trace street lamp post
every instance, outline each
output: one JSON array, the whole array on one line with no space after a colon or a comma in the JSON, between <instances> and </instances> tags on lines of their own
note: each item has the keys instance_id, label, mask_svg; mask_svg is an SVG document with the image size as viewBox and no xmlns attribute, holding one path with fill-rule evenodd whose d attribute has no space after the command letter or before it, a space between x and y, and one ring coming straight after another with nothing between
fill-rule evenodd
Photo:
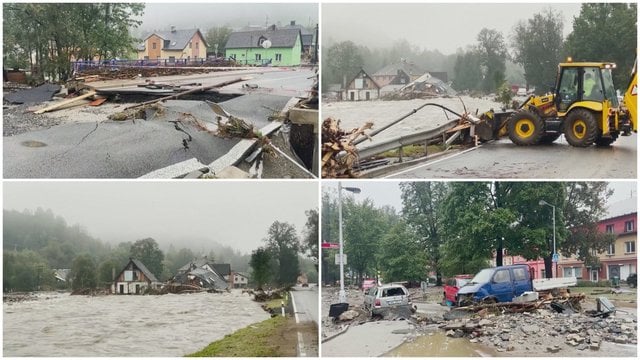
<instances>
[{"instance_id":1,"label":"street lamp post","mask_svg":"<svg viewBox=\"0 0 640 360\"><path fill-rule=\"evenodd\" d=\"M540 200L539 203L540 206L545 206L543 205L549 206L552 208L553 226L553 252L552 261L555 262L555 270L553 276L555 278L557 278L558 267L558 263L556 247L556 238L555 211L556 207L553 205L543 200Z\"/></svg>"},{"instance_id":2,"label":"street lamp post","mask_svg":"<svg viewBox=\"0 0 640 360\"><path fill-rule=\"evenodd\" d=\"M339 209L338 207L339 225L339 252L340 280L339 303L346 303L346 293L344 287L344 266L343 243L342 218L342 189L355 193L360 193L361 189L354 187L342 187L341 182L338 182L338 201Z\"/></svg>"}]
</instances>

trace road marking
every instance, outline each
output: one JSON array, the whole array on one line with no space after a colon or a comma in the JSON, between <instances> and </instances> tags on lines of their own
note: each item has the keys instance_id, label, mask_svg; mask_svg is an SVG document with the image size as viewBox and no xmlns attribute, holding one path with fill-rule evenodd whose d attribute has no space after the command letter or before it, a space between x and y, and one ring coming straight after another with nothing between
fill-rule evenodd
<instances>
[{"instance_id":1,"label":"road marking","mask_svg":"<svg viewBox=\"0 0 640 360\"><path fill-rule=\"evenodd\" d=\"M384 177L382 178L389 178L393 176L397 176L417 169L423 167L435 164L458 156L477 149L483 146L481 145L476 146L478 147L474 147L463 151L453 155L430 162L412 167L410 168L397 173L391 174Z\"/></svg>"},{"instance_id":2,"label":"road marking","mask_svg":"<svg viewBox=\"0 0 640 360\"><path fill-rule=\"evenodd\" d=\"M293 309L296 322L298 325L299 321L298 312L297 313L294 297L293 292L290 292L292 304L293 305Z\"/></svg>"},{"instance_id":3,"label":"road marking","mask_svg":"<svg viewBox=\"0 0 640 360\"><path fill-rule=\"evenodd\" d=\"M304 349L304 343L302 334L298 331L297 333L298 339L298 353L300 357L307 357L306 353ZM299 324L299 319L298 314L295 303L295 299L293 293L294 292L290 292L291 300L293 308L295 319L297 324Z\"/></svg>"}]
</instances>

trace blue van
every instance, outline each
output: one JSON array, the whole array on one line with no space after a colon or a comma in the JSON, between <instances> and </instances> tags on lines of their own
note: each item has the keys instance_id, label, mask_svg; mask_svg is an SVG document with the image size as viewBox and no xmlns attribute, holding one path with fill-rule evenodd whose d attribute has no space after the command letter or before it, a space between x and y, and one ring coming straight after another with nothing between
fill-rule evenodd
<instances>
[{"instance_id":1,"label":"blue van","mask_svg":"<svg viewBox=\"0 0 640 360\"><path fill-rule=\"evenodd\" d=\"M465 285L459 289L456 298L456 302L458 306L466 306L474 303L483 302L487 303L510 302L514 298L528 291L533 291L533 287L531 270L529 265L512 265L483 269L472 279Z\"/></svg>"}]
</instances>

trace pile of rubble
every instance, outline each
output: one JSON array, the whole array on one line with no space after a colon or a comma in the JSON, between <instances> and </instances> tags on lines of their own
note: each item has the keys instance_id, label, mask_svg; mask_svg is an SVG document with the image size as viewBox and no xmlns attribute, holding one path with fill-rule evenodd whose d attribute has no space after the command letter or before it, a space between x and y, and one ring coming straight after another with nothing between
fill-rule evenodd
<instances>
[{"instance_id":1,"label":"pile of rubble","mask_svg":"<svg viewBox=\"0 0 640 360\"><path fill-rule=\"evenodd\" d=\"M637 344L637 322L633 319L607 318L589 317L579 313L569 314L563 314L543 309L533 313L507 314L467 320L455 320L441 327L446 331L446 335L455 338L466 337L472 342L494 347L499 351L512 351L519 347L525 346L525 350L532 350L537 346L545 346L547 352L554 353L560 351L563 347L570 347L580 350L599 350L602 340L622 344Z\"/></svg>"}]
</instances>

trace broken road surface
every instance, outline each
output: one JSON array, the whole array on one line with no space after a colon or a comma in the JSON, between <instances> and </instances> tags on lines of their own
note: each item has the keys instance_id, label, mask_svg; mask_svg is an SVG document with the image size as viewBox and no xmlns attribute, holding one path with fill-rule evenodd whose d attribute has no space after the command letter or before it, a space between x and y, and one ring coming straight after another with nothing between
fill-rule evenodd
<instances>
[{"instance_id":1,"label":"broken road surface","mask_svg":"<svg viewBox=\"0 0 640 360\"><path fill-rule=\"evenodd\" d=\"M215 173L243 159L256 141L216 136L217 124L216 114L203 100L170 100L158 104L159 108L147 109L145 115L132 120L120 118L109 120L105 114L65 109L35 117L31 114L17 112L3 122L26 122L32 124L31 129L38 129L11 136L4 136L4 178L176 178L206 168ZM267 135L278 128L282 122L268 120L275 114L281 111L293 96L307 97L312 86L315 73L309 69L274 69L267 68L180 76L158 77L153 81L183 83L198 81L205 87L247 75L253 78L249 81L258 85L247 89L242 87L243 82L218 90L225 93L228 100L219 103L226 111L250 124L257 131ZM146 79L100 81L90 83L94 89L136 89L140 83L146 83ZM114 114L131 104L107 104L100 108L110 108ZM40 124L46 124L48 118L55 118L58 124L46 129Z\"/></svg>"}]
</instances>

